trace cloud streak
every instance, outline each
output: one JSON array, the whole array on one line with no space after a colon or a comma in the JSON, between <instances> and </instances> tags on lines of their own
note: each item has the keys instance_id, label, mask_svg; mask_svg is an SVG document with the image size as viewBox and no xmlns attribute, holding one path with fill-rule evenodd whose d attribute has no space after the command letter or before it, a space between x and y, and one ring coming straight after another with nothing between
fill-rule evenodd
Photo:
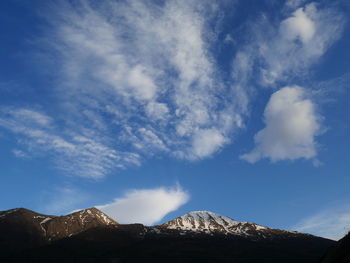
<instances>
[{"instance_id":1,"label":"cloud streak","mask_svg":"<svg viewBox=\"0 0 350 263\"><path fill-rule=\"evenodd\" d=\"M296 225L292 228L298 231L310 233L316 235L335 240L338 240L347 234L350 230L350 206L340 206L328 209L322 211L302 220Z\"/></svg>"},{"instance_id":2,"label":"cloud streak","mask_svg":"<svg viewBox=\"0 0 350 263\"><path fill-rule=\"evenodd\" d=\"M189 200L189 195L179 187L173 188L164 188L164 187L152 189L140 189L127 191L125 195L119 198L117 198L112 202L106 205L96 206L99 209L107 214L120 223L140 223L148 225L151 225L158 222L166 215L171 212L176 210L183 205Z\"/></svg>"},{"instance_id":3,"label":"cloud streak","mask_svg":"<svg viewBox=\"0 0 350 263\"><path fill-rule=\"evenodd\" d=\"M20 136L19 144L24 145L30 154L21 153L21 156L26 155L37 155L49 153L49 156L55 160L56 167L67 174L96 179L102 177L117 168L124 168L128 165L140 165L140 156L134 153L119 151L111 147L104 142L103 138L97 139L94 133L92 137L88 129L81 133L62 130L54 125L51 118L40 112L30 109L3 109L0 113L0 126Z\"/></svg>"}]
</instances>

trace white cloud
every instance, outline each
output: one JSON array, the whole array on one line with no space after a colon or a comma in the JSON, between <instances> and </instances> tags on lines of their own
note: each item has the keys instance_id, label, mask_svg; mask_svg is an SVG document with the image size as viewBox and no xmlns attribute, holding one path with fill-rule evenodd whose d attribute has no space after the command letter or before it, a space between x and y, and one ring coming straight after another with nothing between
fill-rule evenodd
<instances>
[{"instance_id":1,"label":"white cloud","mask_svg":"<svg viewBox=\"0 0 350 263\"><path fill-rule=\"evenodd\" d=\"M298 7L303 4L306 0L287 0L285 6L286 4L286 7L294 9Z\"/></svg>"},{"instance_id":2,"label":"white cloud","mask_svg":"<svg viewBox=\"0 0 350 263\"><path fill-rule=\"evenodd\" d=\"M332 207L334 208L327 209L307 218L303 219L296 225L292 228L301 232L305 232L331 239L337 240L341 238L347 234L350 230L350 206Z\"/></svg>"},{"instance_id":3,"label":"white cloud","mask_svg":"<svg viewBox=\"0 0 350 263\"><path fill-rule=\"evenodd\" d=\"M192 148L192 156L198 157L201 158L209 156L215 152L224 145L227 139L217 130L213 129L208 129L204 130L199 130L195 135L193 139Z\"/></svg>"},{"instance_id":4,"label":"white cloud","mask_svg":"<svg viewBox=\"0 0 350 263\"><path fill-rule=\"evenodd\" d=\"M63 80L57 88L65 101L70 101L76 111L87 110L100 113L109 125L111 131L118 131L116 138L122 138L122 147L131 147L127 150L137 152L141 149L164 151L175 156L191 160L208 157L220 149L225 144L220 142L204 151L195 151L196 135L203 136L198 131L212 129L221 135L220 141L229 142L229 134L239 127L235 119L240 119L240 110L232 106L236 101L236 92L232 91L228 97L220 95L227 90L216 72L218 68L210 50L214 33L208 25L216 22L212 19L218 11L218 5L205 0L200 7L193 1L178 0L174 1L165 1L162 5L137 0L116 2L108 1L91 6L89 1L83 1L84 5L65 6L60 8L55 8L58 12L49 18L53 24L50 39L55 39L53 45L59 52L58 60L62 66L64 74L59 77ZM140 131L145 129L149 132L142 137ZM112 109L115 114L110 115ZM228 115L235 116L228 119Z\"/></svg>"},{"instance_id":5,"label":"white cloud","mask_svg":"<svg viewBox=\"0 0 350 263\"><path fill-rule=\"evenodd\" d=\"M150 189L129 190L123 197L115 199L114 201L106 205L96 206L99 209L107 214L120 223L142 223L147 225L151 225L160 221L164 216L173 211L174 211L184 204L189 200L189 195L179 187L173 188L168 188L160 187L162 188Z\"/></svg>"},{"instance_id":6,"label":"white cloud","mask_svg":"<svg viewBox=\"0 0 350 263\"><path fill-rule=\"evenodd\" d=\"M262 25L256 33L257 37L257 44L259 52L256 56L260 57L264 63L261 68L261 80L263 85L273 85L278 81L282 81L297 77L302 77L307 76L308 68L320 58L334 42L338 39L341 34L344 22L343 16L330 8L319 9L316 3L310 3L294 11L291 16L281 21L277 30L266 20L260 22Z\"/></svg>"},{"instance_id":7,"label":"white cloud","mask_svg":"<svg viewBox=\"0 0 350 263\"><path fill-rule=\"evenodd\" d=\"M249 107L258 73L265 85L272 85L278 81L305 74L309 66L321 56L340 35L343 20L338 13L329 9L319 9L316 4L310 4L296 10L278 24L272 25L265 16L263 23L251 27L255 29L253 37L249 34L250 43L242 48L238 44L239 39L231 32L220 32L218 24L224 15L226 6L232 7L232 2L218 3L208 0L203 0L200 5L194 0L143 1L139 0L111 1L95 1L83 0L76 3L65 1L50 7L47 13L48 28L44 37L38 42L50 45L43 47L57 64L51 70L57 74L52 79L57 80L54 94L59 112L43 114L35 110L28 112L24 109L14 109L10 116L1 116L0 125L17 134L18 143L26 145L31 154L36 149L47 152L54 160L57 166L67 173L82 176L96 178L109 174L115 168L124 168L130 165L139 165L141 159L163 153L177 158L196 160L212 156L232 141L234 134L244 126L244 119L249 113ZM222 72L222 66L216 56L215 49L223 45L227 46L227 40L218 44L220 33L230 34L235 40L235 47L240 47L232 61L232 72ZM303 1L287 1L294 8Z\"/></svg>"},{"instance_id":8,"label":"white cloud","mask_svg":"<svg viewBox=\"0 0 350 263\"><path fill-rule=\"evenodd\" d=\"M15 157L20 158L29 158L29 157L26 153L21 150L17 149L13 149L12 152Z\"/></svg>"},{"instance_id":9,"label":"white cloud","mask_svg":"<svg viewBox=\"0 0 350 263\"><path fill-rule=\"evenodd\" d=\"M146 109L147 114L151 119L158 120L163 120L167 118L168 117L169 109L165 103L164 103L151 102L147 104Z\"/></svg>"},{"instance_id":10,"label":"white cloud","mask_svg":"<svg viewBox=\"0 0 350 263\"><path fill-rule=\"evenodd\" d=\"M130 165L140 165L140 156L134 153L119 151L112 147L104 141L103 135L96 136L95 133L89 134L88 130L81 132L67 132L53 125L47 126L49 118L45 114L29 109L3 109L0 113L0 126L20 136L19 144L26 147L26 153L22 150L20 156L30 156L43 153L54 160L57 168L68 174L97 179L104 176L117 168L124 168ZM18 149L13 151L18 156L19 154Z\"/></svg>"},{"instance_id":11,"label":"white cloud","mask_svg":"<svg viewBox=\"0 0 350 263\"><path fill-rule=\"evenodd\" d=\"M273 161L285 160L287 159L292 160L300 158L310 159L316 157L316 147L314 138L320 131L320 118L316 113L315 106L311 100L306 97L305 89L297 86L283 88L272 95L264 111L264 120L266 127L257 133L254 138L256 146L250 153L242 155L241 158L249 162L253 163L263 158L269 158Z\"/></svg>"},{"instance_id":12,"label":"white cloud","mask_svg":"<svg viewBox=\"0 0 350 263\"><path fill-rule=\"evenodd\" d=\"M42 127L47 127L51 124L52 120L50 117L37 111L28 109L21 108L19 109L14 109L16 110L10 109L6 109L8 110L7 114L13 116L13 118L19 120L21 123L25 123L31 125L36 125Z\"/></svg>"},{"instance_id":13,"label":"white cloud","mask_svg":"<svg viewBox=\"0 0 350 263\"><path fill-rule=\"evenodd\" d=\"M280 32L281 36L286 38L287 40L292 41L298 38L305 44L313 38L315 33L315 23L308 17L303 8L299 8L293 13L292 17L287 18L286 20L282 21L280 28Z\"/></svg>"},{"instance_id":14,"label":"white cloud","mask_svg":"<svg viewBox=\"0 0 350 263\"><path fill-rule=\"evenodd\" d=\"M155 84L153 79L151 78L147 72L147 69L143 66L138 65L131 69L127 78L128 78L128 82L130 86L134 89L136 96L140 99L147 100L151 100L155 97L157 88Z\"/></svg>"}]
</instances>

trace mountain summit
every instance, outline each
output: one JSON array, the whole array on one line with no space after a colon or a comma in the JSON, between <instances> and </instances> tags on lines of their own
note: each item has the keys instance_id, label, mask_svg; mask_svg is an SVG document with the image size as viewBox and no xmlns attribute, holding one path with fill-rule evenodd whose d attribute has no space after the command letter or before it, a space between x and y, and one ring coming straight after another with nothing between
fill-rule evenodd
<instances>
[{"instance_id":1,"label":"mountain summit","mask_svg":"<svg viewBox=\"0 0 350 263\"><path fill-rule=\"evenodd\" d=\"M205 232L209 233L220 232L230 234L238 234L247 235L254 231L265 230L269 228L252 223L245 222L241 222L237 221L225 216L208 211L193 211L165 223L161 226L171 229L185 230Z\"/></svg>"},{"instance_id":2,"label":"mountain summit","mask_svg":"<svg viewBox=\"0 0 350 263\"><path fill-rule=\"evenodd\" d=\"M51 217L53 218L47 217L40 223L45 234L45 235L51 239L56 239L77 234L88 229L97 227L102 226L117 225L118 223L108 216L93 206L92 208L85 209L69 214L65 216Z\"/></svg>"}]
</instances>

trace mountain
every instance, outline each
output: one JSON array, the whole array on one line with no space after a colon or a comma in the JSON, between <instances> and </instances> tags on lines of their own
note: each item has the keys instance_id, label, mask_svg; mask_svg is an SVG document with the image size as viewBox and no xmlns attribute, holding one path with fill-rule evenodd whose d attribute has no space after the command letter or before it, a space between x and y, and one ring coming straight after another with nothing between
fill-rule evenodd
<instances>
[{"instance_id":1,"label":"mountain","mask_svg":"<svg viewBox=\"0 0 350 263\"><path fill-rule=\"evenodd\" d=\"M77 234L86 230L89 229L101 226L117 225L118 223L105 214L99 210L93 207L88 209L81 210L65 216L51 217L46 217L41 219L43 219L40 224L45 235L50 240L54 239L59 239Z\"/></svg>"},{"instance_id":2,"label":"mountain","mask_svg":"<svg viewBox=\"0 0 350 263\"><path fill-rule=\"evenodd\" d=\"M272 234L276 235L281 234L287 234L288 231L284 231L275 229L271 229L254 223L236 221L228 217L221 215L208 211L193 211L163 224L159 227L163 228L206 233L214 234L218 233L223 234L229 234L254 237L260 236L261 237L267 237ZM297 233L295 232L288 232L291 233Z\"/></svg>"},{"instance_id":3,"label":"mountain","mask_svg":"<svg viewBox=\"0 0 350 263\"><path fill-rule=\"evenodd\" d=\"M325 255L322 260L321 263L350 263L350 231L346 236L339 240L336 245L329 250Z\"/></svg>"},{"instance_id":4,"label":"mountain","mask_svg":"<svg viewBox=\"0 0 350 263\"><path fill-rule=\"evenodd\" d=\"M0 247L10 249L10 250L19 248L34 247L45 244L50 241L56 240L71 236L95 227L102 226L116 225L118 223L97 209L93 208L86 209L63 216L56 216L40 214L30 210L22 208L18 208L5 211L0 211Z\"/></svg>"},{"instance_id":5,"label":"mountain","mask_svg":"<svg viewBox=\"0 0 350 263\"><path fill-rule=\"evenodd\" d=\"M203 262L268 263L306 263L319 262L320 257L336 242L307 234L268 228L253 223L239 222L225 216L206 211L199 211L191 212L158 226L145 226L141 224L119 224L97 209L86 209L64 216L55 216L39 214L26 209L16 209L0 212L0 262L182 262Z\"/></svg>"}]
</instances>

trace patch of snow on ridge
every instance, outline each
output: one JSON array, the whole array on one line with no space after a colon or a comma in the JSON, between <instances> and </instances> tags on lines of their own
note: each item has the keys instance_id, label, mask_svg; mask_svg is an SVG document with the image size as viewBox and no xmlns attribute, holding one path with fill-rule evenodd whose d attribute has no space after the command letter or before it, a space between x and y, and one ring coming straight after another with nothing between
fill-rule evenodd
<instances>
[{"instance_id":1,"label":"patch of snow on ridge","mask_svg":"<svg viewBox=\"0 0 350 263\"><path fill-rule=\"evenodd\" d=\"M43 224L52 219L49 217L45 218L42 222L41 220L40 224Z\"/></svg>"},{"instance_id":2,"label":"patch of snow on ridge","mask_svg":"<svg viewBox=\"0 0 350 263\"><path fill-rule=\"evenodd\" d=\"M44 224L52 219L53 218L48 217L46 218L40 222L40 226L43 231L46 237L47 232L46 234L46 230L43 226L43 224Z\"/></svg>"},{"instance_id":3,"label":"patch of snow on ridge","mask_svg":"<svg viewBox=\"0 0 350 263\"><path fill-rule=\"evenodd\" d=\"M108 225L112 225L116 224L116 222L105 214L99 210L93 207L92 208L80 210L78 211L79 213L79 217L83 224L85 224L85 221L88 221L92 219L93 218L97 219L101 222L103 222L107 224Z\"/></svg>"},{"instance_id":4,"label":"patch of snow on ridge","mask_svg":"<svg viewBox=\"0 0 350 263\"><path fill-rule=\"evenodd\" d=\"M116 222L113 221L107 216L103 213L102 213L97 216L102 217L102 219L103 219L105 223L109 224L113 224Z\"/></svg>"}]
</instances>

